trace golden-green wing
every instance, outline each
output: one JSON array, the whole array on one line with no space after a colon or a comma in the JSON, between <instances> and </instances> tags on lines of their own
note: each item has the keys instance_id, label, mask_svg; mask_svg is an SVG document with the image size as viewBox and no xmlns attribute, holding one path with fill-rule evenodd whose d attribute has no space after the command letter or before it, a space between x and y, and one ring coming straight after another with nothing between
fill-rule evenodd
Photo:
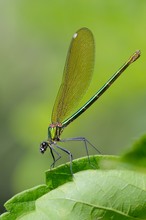
<instances>
[{"instance_id":1,"label":"golden-green wing","mask_svg":"<svg viewBox=\"0 0 146 220\"><path fill-rule=\"evenodd\" d=\"M67 56L66 62L63 75L62 82L59 89L55 102L52 113L52 123L58 122L62 122L68 117L69 117L72 112L74 113L77 109L77 107L79 103L86 91L90 83L92 77L94 65L95 53L95 47L94 40L92 32L88 29L87 28L83 28L79 30L73 35L73 36L69 49Z\"/></svg>"}]
</instances>

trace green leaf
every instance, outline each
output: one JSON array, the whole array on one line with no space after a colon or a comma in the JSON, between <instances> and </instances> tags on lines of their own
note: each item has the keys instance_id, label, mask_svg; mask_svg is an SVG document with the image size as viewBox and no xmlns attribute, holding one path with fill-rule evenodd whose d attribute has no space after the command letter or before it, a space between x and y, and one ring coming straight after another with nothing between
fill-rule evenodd
<instances>
[{"instance_id":1,"label":"green leaf","mask_svg":"<svg viewBox=\"0 0 146 220\"><path fill-rule=\"evenodd\" d=\"M4 207L9 211L1 216L1 220L17 219L24 220L32 219L39 220L57 220L55 219L63 220L74 219L78 220L98 219L103 220L116 219L128 220L135 219L139 220L146 219L146 173L127 169L124 162L121 162L121 157L111 156L98 156L94 156L90 157L90 165L86 157L73 161L73 167L74 175L70 175L70 170L69 163L58 167L50 171L46 171L46 185L42 185L23 192L17 195L7 202Z\"/></svg>"},{"instance_id":2,"label":"green leaf","mask_svg":"<svg viewBox=\"0 0 146 220\"><path fill-rule=\"evenodd\" d=\"M31 189L25 191L16 195L9 200L5 203L5 208L7 209L8 213L3 214L1 217L1 219L11 219L11 220L15 219L19 216L24 213L26 213L35 209L35 202L36 200L47 192L49 191L49 187L48 187L45 185L41 185L36 187L35 187Z\"/></svg>"},{"instance_id":3,"label":"green leaf","mask_svg":"<svg viewBox=\"0 0 146 220\"><path fill-rule=\"evenodd\" d=\"M74 175L74 180L59 187L55 190L53 190L37 200L36 205L35 211L30 214L33 218L38 219L49 219L47 220L58 219L62 220L69 219L74 219L78 220L85 219L138 219L146 219L146 175L144 174L135 173L134 171L128 171L124 170L119 172L119 170L107 170L103 171L99 170L89 170L78 173ZM29 214L28 214L19 219L25 220L29 218Z\"/></svg>"}]
</instances>

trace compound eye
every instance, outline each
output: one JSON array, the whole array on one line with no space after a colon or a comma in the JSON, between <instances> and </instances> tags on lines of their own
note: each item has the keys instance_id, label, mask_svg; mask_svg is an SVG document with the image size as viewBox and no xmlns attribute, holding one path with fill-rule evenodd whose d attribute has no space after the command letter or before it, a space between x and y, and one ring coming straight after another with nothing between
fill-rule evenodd
<instances>
[{"instance_id":1,"label":"compound eye","mask_svg":"<svg viewBox=\"0 0 146 220\"><path fill-rule=\"evenodd\" d=\"M43 154L46 150L48 146L48 143L46 142L42 142L40 146L40 152Z\"/></svg>"}]
</instances>

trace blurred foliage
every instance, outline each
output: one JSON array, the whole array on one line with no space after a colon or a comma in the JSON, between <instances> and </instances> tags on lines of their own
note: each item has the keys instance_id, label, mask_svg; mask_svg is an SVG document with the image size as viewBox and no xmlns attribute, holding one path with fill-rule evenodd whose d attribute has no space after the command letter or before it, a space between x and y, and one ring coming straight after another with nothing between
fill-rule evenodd
<instances>
[{"instance_id":1,"label":"blurred foliage","mask_svg":"<svg viewBox=\"0 0 146 220\"><path fill-rule=\"evenodd\" d=\"M132 164L133 165L138 166L140 168L145 168L146 166L146 135L144 135L140 140L136 141L134 145L133 144L133 148L132 150L130 149L131 150L128 149L127 153L123 156L122 161L125 161Z\"/></svg>"},{"instance_id":2,"label":"blurred foliage","mask_svg":"<svg viewBox=\"0 0 146 220\"><path fill-rule=\"evenodd\" d=\"M84 114L67 128L63 133L63 137L85 136L104 154L118 154L129 146L132 141L146 131L146 119L145 115L146 109L146 97L145 54L146 49L145 38L146 2L136 0L124 1L101 1L97 0L83 1L59 1L8 0L0 2L0 74L1 78L0 83L0 128L0 159L1 163L0 170L1 179L0 184L0 199L1 207L4 202L14 194L20 191L38 184L42 183L43 173L49 166L52 161L48 151L43 157L39 152L39 143L47 137L47 128L50 121L51 110L55 99L62 76L64 66L67 52L70 41L73 34L76 30L84 26L90 28L93 32L96 44L96 61L93 80L88 92L84 98L82 104L90 98L102 85L123 63L136 49L141 49L142 55L140 59L130 67L100 100ZM69 148L73 153L75 158L84 154L84 150L81 146L77 147L71 146L66 143L65 147ZM116 146L120 147L118 150Z\"/></svg>"}]
</instances>

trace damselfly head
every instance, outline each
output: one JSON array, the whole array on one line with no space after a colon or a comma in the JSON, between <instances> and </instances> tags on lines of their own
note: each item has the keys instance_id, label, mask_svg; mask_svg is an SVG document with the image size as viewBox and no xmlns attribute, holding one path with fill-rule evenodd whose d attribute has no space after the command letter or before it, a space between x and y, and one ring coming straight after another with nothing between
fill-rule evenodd
<instances>
[{"instance_id":1,"label":"damselfly head","mask_svg":"<svg viewBox=\"0 0 146 220\"><path fill-rule=\"evenodd\" d=\"M45 141L41 143L40 146L40 151L42 154L46 151L48 146L49 146L48 142Z\"/></svg>"}]
</instances>

